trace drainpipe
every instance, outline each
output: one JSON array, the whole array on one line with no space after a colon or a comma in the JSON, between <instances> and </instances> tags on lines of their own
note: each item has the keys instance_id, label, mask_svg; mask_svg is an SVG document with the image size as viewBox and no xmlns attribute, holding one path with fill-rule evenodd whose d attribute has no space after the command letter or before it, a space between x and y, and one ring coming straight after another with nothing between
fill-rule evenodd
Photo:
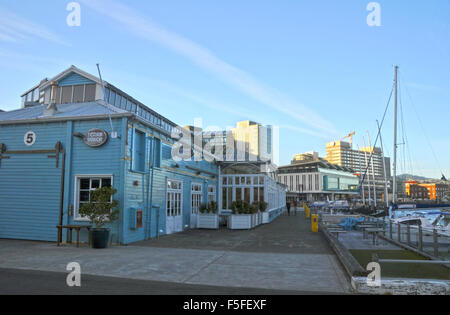
<instances>
[{"instance_id":1,"label":"drainpipe","mask_svg":"<svg viewBox=\"0 0 450 315\"><path fill-rule=\"evenodd\" d=\"M62 226L63 224L63 212L64 202L65 182L65 164L66 154L65 149L63 149L62 162L61 178L60 199L59 219L59 225ZM62 229L60 229L59 232L59 239L62 240ZM59 148L56 149L59 150Z\"/></svg>"},{"instance_id":2,"label":"drainpipe","mask_svg":"<svg viewBox=\"0 0 450 315\"><path fill-rule=\"evenodd\" d=\"M152 137L151 140L151 146L150 163L151 173L149 169L148 175L147 202L147 207L148 211L147 215L149 216L148 221L148 227L149 225L148 232L146 236L146 237L151 238L151 220L153 208L152 202L153 190L154 168L154 137Z\"/></svg>"},{"instance_id":3,"label":"drainpipe","mask_svg":"<svg viewBox=\"0 0 450 315\"><path fill-rule=\"evenodd\" d=\"M49 117L53 116L57 113L56 100L56 89L58 88L58 84L56 81L52 81L51 84L51 89L50 104L44 109L43 116L45 117Z\"/></svg>"}]
</instances>

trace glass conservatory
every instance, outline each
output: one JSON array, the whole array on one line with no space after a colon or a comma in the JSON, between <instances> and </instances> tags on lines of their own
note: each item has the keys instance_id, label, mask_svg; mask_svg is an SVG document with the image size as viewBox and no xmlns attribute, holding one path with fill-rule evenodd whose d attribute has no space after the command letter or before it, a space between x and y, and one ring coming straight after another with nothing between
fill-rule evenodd
<instances>
[{"instance_id":1,"label":"glass conservatory","mask_svg":"<svg viewBox=\"0 0 450 315\"><path fill-rule=\"evenodd\" d=\"M231 213L231 204L235 201L241 200L251 204L256 201L265 202L268 204L267 211L271 219L272 220L282 213L286 204L286 191L285 187L278 183L273 179L267 175L263 174L222 174L219 183L219 205L220 213Z\"/></svg>"}]
</instances>

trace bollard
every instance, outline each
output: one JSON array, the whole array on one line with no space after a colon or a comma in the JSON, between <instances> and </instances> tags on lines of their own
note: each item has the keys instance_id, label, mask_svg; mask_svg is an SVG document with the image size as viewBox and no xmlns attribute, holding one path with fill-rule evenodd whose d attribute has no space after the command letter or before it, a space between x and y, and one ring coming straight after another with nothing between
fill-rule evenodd
<instances>
[{"instance_id":1,"label":"bollard","mask_svg":"<svg viewBox=\"0 0 450 315\"><path fill-rule=\"evenodd\" d=\"M407 224L407 244L410 245L411 241L411 237L410 230L411 232L410 228L410 224Z\"/></svg>"},{"instance_id":2,"label":"bollard","mask_svg":"<svg viewBox=\"0 0 450 315\"><path fill-rule=\"evenodd\" d=\"M393 230L392 221L390 218L389 223L390 235L390 239L393 239Z\"/></svg>"},{"instance_id":3,"label":"bollard","mask_svg":"<svg viewBox=\"0 0 450 315\"><path fill-rule=\"evenodd\" d=\"M318 220L319 222L318 217L318 215L314 214L313 216L312 214L312 232L318 233L317 232L319 231Z\"/></svg>"},{"instance_id":4,"label":"bollard","mask_svg":"<svg viewBox=\"0 0 450 315\"><path fill-rule=\"evenodd\" d=\"M398 242L401 242L401 225L399 222L398 227Z\"/></svg>"},{"instance_id":5,"label":"bollard","mask_svg":"<svg viewBox=\"0 0 450 315\"><path fill-rule=\"evenodd\" d=\"M437 231L435 228L433 231L433 237L434 251L434 255L437 259L439 256L439 251L438 236Z\"/></svg>"},{"instance_id":6,"label":"bollard","mask_svg":"<svg viewBox=\"0 0 450 315\"><path fill-rule=\"evenodd\" d=\"M422 227L420 224L418 228L419 229L418 244L418 249L421 251L423 251L423 234Z\"/></svg>"}]
</instances>

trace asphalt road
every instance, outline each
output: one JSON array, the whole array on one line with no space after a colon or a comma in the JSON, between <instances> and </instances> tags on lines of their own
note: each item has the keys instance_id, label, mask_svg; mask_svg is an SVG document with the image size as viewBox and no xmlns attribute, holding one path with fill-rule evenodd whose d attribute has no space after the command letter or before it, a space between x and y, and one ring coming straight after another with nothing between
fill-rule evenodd
<instances>
[{"instance_id":1,"label":"asphalt road","mask_svg":"<svg viewBox=\"0 0 450 315\"><path fill-rule=\"evenodd\" d=\"M322 292L319 293L309 292L271 290L260 289L195 285L179 283L137 280L120 278L85 275L81 275L81 287L67 287L66 282L67 273L65 273L12 269L0 269L0 295L251 295L255 296L274 295L296 295L327 294Z\"/></svg>"}]
</instances>

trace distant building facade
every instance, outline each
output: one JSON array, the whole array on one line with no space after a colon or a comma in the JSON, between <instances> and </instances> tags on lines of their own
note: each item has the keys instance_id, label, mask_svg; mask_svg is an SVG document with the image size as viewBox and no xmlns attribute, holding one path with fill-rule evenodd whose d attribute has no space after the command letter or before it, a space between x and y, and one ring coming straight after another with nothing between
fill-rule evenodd
<instances>
[{"instance_id":1,"label":"distant building facade","mask_svg":"<svg viewBox=\"0 0 450 315\"><path fill-rule=\"evenodd\" d=\"M417 184L413 184L409 185L409 196L411 199L418 200L429 200L430 198L429 190L427 188Z\"/></svg>"},{"instance_id":2,"label":"distant building facade","mask_svg":"<svg viewBox=\"0 0 450 315\"><path fill-rule=\"evenodd\" d=\"M425 198L429 200L438 201L443 200L450 191L450 185L442 182L434 182L436 183L428 182L422 182L420 183L416 181L405 181L405 189L406 195L414 199L414 193L418 188L414 186L419 186L427 190L427 198Z\"/></svg>"},{"instance_id":3,"label":"distant building facade","mask_svg":"<svg viewBox=\"0 0 450 315\"><path fill-rule=\"evenodd\" d=\"M223 161L257 162L263 173L274 173L277 167L274 163L274 136L272 126L267 126L251 121L237 122L236 127L226 131L203 131L203 146L208 148L214 154L219 154L218 150L219 146L223 157Z\"/></svg>"},{"instance_id":4,"label":"distant building facade","mask_svg":"<svg viewBox=\"0 0 450 315\"><path fill-rule=\"evenodd\" d=\"M288 187L288 197L303 200L312 201L343 199L350 199L355 197L359 194L358 190L359 182L358 176L354 175L352 169L335 165L320 157L317 152L308 152L310 153L299 154L295 155L293 160L290 165L278 167L278 181Z\"/></svg>"}]
</instances>

